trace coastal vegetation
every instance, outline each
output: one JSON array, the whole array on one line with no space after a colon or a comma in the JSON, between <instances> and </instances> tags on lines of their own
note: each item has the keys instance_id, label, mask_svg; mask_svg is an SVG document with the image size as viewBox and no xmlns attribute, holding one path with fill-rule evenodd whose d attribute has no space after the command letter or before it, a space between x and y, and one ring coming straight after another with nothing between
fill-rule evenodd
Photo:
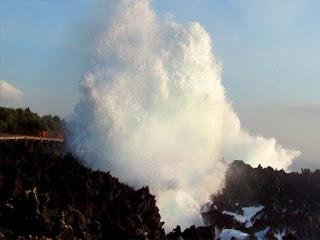
<instances>
[{"instance_id":1,"label":"coastal vegetation","mask_svg":"<svg viewBox=\"0 0 320 240\"><path fill-rule=\"evenodd\" d=\"M49 135L56 137L63 137L63 128L64 122L59 116L45 115L41 117L38 114L31 111L29 107L24 109L20 108L15 109L11 108L0 107L0 134L19 135L40 135L44 131Z\"/></svg>"}]
</instances>

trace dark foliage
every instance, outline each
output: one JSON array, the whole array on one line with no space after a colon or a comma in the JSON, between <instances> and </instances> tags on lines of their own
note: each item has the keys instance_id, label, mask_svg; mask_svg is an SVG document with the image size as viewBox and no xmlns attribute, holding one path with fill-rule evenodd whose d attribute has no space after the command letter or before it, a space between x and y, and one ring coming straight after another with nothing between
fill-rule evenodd
<instances>
[{"instance_id":1,"label":"dark foliage","mask_svg":"<svg viewBox=\"0 0 320 240\"><path fill-rule=\"evenodd\" d=\"M0 107L0 133L4 134L21 135L40 135L42 131L46 131L49 136L56 137L63 137L63 121L57 116L52 117L51 115L46 115L41 117L36 113L31 112L29 108L24 109L24 110L20 108L16 109Z\"/></svg>"}]
</instances>

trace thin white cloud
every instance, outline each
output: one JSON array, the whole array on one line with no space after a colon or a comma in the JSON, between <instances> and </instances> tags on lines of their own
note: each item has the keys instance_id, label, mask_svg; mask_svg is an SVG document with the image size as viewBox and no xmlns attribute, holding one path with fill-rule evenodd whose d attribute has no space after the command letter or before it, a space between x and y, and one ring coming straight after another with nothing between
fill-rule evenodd
<instances>
[{"instance_id":1,"label":"thin white cloud","mask_svg":"<svg viewBox=\"0 0 320 240\"><path fill-rule=\"evenodd\" d=\"M2 104L15 103L20 102L23 96L23 93L18 89L14 87L7 82L3 80L0 80L0 103Z\"/></svg>"}]
</instances>

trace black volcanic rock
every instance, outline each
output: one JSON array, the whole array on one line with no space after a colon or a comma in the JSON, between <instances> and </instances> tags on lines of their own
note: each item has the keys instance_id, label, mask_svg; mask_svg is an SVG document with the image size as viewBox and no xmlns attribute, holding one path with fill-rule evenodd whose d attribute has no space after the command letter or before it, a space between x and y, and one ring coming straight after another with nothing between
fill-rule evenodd
<instances>
[{"instance_id":1,"label":"black volcanic rock","mask_svg":"<svg viewBox=\"0 0 320 240\"><path fill-rule=\"evenodd\" d=\"M312 171L303 168L301 173L287 173L282 170L275 170L270 167L264 169L260 166L257 168L253 168L241 161L234 161L229 167L226 173L225 185L222 191L212 196L212 203L204 206L203 218L206 226L196 228L193 226L183 231L178 227L166 236L169 239L175 240L182 239L219 239L219 232L237 230L248 234L247 236L240 239L250 239L255 240L259 238L272 240L276 240L282 237L283 240L288 239L320 239L320 170ZM242 215L245 207L256 207L261 206L257 212L252 216L249 223L238 220L234 215ZM230 240L236 238L229 235Z\"/></svg>"},{"instance_id":2,"label":"black volcanic rock","mask_svg":"<svg viewBox=\"0 0 320 240\"><path fill-rule=\"evenodd\" d=\"M180 226L177 226L173 231L168 234L167 235L167 239L170 240L193 239L210 240L214 240L215 238L215 232L213 227L198 227L192 226L186 229L182 232Z\"/></svg>"},{"instance_id":3,"label":"black volcanic rock","mask_svg":"<svg viewBox=\"0 0 320 240\"><path fill-rule=\"evenodd\" d=\"M82 165L79 161L69 154L64 154L62 143L18 140L10 142L0 142L0 238L15 239L40 239L44 236L53 239L166 239L206 239L211 240L219 238L219 231L226 229L236 229L248 234L247 239L256 240L259 233L263 232L266 239L278 239L276 235L283 234L282 239L320 239L320 170L313 172L304 168L301 173L288 173L268 168L259 167L255 169L241 161L234 161L229 167L226 173L225 187L219 193L212 196L212 203L204 207L203 217L206 226L198 227L192 226L182 231L179 226L166 236L164 232L155 199L149 192L147 186L136 191L105 172L91 170ZM250 220L250 224L242 222L230 213L243 214L243 207L264 206Z\"/></svg>"},{"instance_id":4,"label":"black volcanic rock","mask_svg":"<svg viewBox=\"0 0 320 240\"><path fill-rule=\"evenodd\" d=\"M0 237L5 237L9 239L14 239L20 236L31 239L41 238L45 236L50 238L65 239L164 239L165 235L154 198L146 187L137 191L119 181L108 173L97 171L92 171L84 166L76 159L69 154L64 156L62 143L31 141L13 141L11 142L0 142L0 189L1 193L0 210Z\"/></svg>"},{"instance_id":5,"label":"black volcanic rock","mask_svg":"<svg viewBox=\"0 0 320 240\"><path fill-rule=\"evenodd\" d=\"M290 231L286 234L286 235L281 238L284 240L298 240L298 237L296 232Z\"/></svg>"},{"instance_id":6,"label":"black volcanic rock","mask_svg":"<svg viewBox=\"0 0 320 240\"><path fill-rule=\"evenodd\" d=\"M287 173L282 170L275 170L270 167L264 169L260 167L254 168L240 161L234 161L229 167L226 173L225 188L219 193L212 196L212 204L205 207L211 209L203 213L204 220L207 225L214 226L220 229L226 228L233 229L237 229L252 235L269 227L267 235L267 239L276 239L274 234L279 233L285 233L284 239L320 239L320 171L318 170L312 173L309 169L303 169L301 173ZM263 209L256 214L251 220L253 226L233 220L232 216L223 211L233 212L237 214L242 214L242 207L263 206Z\"/></svg>"}]
</instances>

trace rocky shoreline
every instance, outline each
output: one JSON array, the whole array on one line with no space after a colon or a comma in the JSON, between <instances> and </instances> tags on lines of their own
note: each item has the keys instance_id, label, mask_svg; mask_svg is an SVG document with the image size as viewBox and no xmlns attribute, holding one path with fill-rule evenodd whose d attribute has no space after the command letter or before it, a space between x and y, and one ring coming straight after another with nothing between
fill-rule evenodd
<instances>
[{"instance_id":1,"label":"rocky shoreline","mask_svg":"<svg viewBox=\"0 0 320 240\"><path fill-rule=\"evenodd\" d=\"M225 186L222 191L212 197L212 202L204 207L203 216L206 226L200 227L191 227L183 231L179 226L166 236L154 196L150 194L148 187L136 190L122 183L108 173L100 171L93 171L86 167L78 160L64 151L63 143L18 140L0 142L0 189L1 193L0 210L0 239L158 239L222 239L320 239L320 171L311 172L305 168L301 173L287 173L269 168L253 168L240 161L234 161L229 167L226 174Z\"/></svg>"}]
</instances>

